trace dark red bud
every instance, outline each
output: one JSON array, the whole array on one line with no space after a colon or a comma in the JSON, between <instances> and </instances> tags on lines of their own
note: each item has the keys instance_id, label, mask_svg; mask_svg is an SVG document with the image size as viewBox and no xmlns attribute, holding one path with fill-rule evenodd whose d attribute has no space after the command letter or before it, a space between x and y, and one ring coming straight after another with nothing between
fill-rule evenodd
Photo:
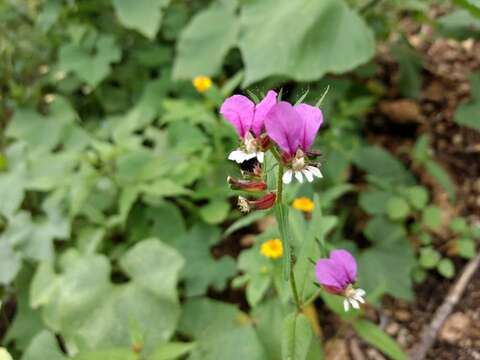
<instances>
[{"instance_id":1,"label":"dark red bud","mask_svg":"<svg viewBox=\"0 0 480 360\"><path fill-rule=\"evenodd\" d=\"M245 198L240 196L238 199L238 206L242 212L248 212L254 210L265 210L271 208L275 203L276 197L275 193L272 192L265 195L257 200L248 200Z\"/></svg>"},{"instance_id":2,"label":"dark red bud","mask_svg":"<svg viewBox=\"0 0 480 360\"><path fill-rule=\"evenodd\" d=\"M227 181L229 184L231 189L235 190L239 190L251 192L259 192L263 191L267 188L267 184L263 181L254 181L237 179L230 176L227 177Z\"/></svg>"}]
</instances>

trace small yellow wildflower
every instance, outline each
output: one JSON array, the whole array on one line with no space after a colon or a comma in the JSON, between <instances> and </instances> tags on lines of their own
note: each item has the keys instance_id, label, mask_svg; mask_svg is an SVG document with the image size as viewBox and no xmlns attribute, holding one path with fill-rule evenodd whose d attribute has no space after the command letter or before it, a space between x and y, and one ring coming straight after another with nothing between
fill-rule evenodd
<instances>
[{"instance_id":1,"label":"small yellow wildflower","mask_svg":"<svg viewBox=\"0 0 480 360\"><path fill-rule=\"evenodd\" d=\"M297 210L305 212L310 213L313 211L314 207L314 203L313 201L306 197L299 197L294 200L292 206Z\"/></svg>"},{"instance_id":2,"label":"small yellow wildflower","mask_svg":"<svg viewBox=\"0 0 480 360\"><path fill-rule=\"evenodd\" d=\"M262 244L260 250L261 254L267 257L274 259L276 259L282 256L283 252L283 248L282 243L280 239L272 239L267 241Z\"/></svg>"},{"instance_id":3,"label":"small yellow wildflower","mask_svg":"<svg viewBox=\"0 0 480 360\"><path fill-rule=\"evenodd\" d=\"M198 92L202 93L208 90L212 85L212 81L209 77L205 76L198 76L194 78L192 82L194 86Z\"/></svg>"}]
</instances>

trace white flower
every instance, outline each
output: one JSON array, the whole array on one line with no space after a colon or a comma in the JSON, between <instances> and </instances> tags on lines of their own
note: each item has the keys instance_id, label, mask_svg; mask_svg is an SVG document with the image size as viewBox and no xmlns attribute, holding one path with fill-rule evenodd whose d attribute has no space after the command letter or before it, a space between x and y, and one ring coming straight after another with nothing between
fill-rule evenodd
<instances>
[{"instance_id":1,"label":"white flower","mask_svg":"<svg viewBox=\"0 0 480 360\"><path fill-rule=\"evenodd\" d=\"M364 297L366 293L363 289L354 289L353 287L349 286L346 290L344 294L345 298L343 303L345 312L349 310L350 305L355 309L359 309L360 307L360 303L365 303Z\"/></svg>"}]
</instances>

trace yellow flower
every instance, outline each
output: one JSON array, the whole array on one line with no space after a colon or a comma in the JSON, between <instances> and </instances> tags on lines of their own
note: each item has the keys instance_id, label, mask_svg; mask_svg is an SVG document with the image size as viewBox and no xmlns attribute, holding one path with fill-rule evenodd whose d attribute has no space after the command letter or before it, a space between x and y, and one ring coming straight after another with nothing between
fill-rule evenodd
<instances>
[{"instance_id":1,"label":"yellow flower","mask_svg":"<svg viewBox=\"0 0 480 360\"><path fill-rule=\"evenodd\" d=\"M282 256L283 252L283 248L282 243L280 239L272 239L265 242L261 245L260 251L262 255L269 258L276 259Z\"/></svg>"},{"instance_id":2,"label":"yellow flower","mask_svg":"<svg viewBox=\"0 0 480 360\"><path fill-rule=\"evenodd\" d=\"M300 211L307 212L309 213L313 211L314 207L314 202L308 198L306 197L299 197L301 198L296 198L293 202L292 206L296 209Z\"/></svg>"},{"instance_id":3,"label":"yellow flower","mask_svg":"<svg viewBox=\"0 0 480 360\"><path fill-rule=\"evenodd\" d=\"M205 76L198 76L194 78L192 82L194 86L198 92L202 93L208 90L212 85L212 81L209 77Z\"/></svg>"}]
</instances>

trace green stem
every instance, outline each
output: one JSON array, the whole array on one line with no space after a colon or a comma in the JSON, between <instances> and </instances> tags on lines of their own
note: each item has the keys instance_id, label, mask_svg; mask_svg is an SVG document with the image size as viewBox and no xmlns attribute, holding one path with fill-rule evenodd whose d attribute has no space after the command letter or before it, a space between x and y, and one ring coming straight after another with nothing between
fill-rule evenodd
<instances>
[{"instance_id":1,"label":"green stem","mask_svg":"<svg viewBox=\"0 0 480 360\"><path fill-rule=\"evenodd\" d=\"M294 272L293 261L293 255L291 255L290 272L290 284L292 292L296 307L298 312L301 312L302 308L297 289L296 284ZM292 250L290 254L293 254Z\"/></svg>"},{"instance_id":2,"label":"green stem","mask_svg":"<svg viewBox=\"0 0 480 360\"><path fill-rule=\"evenodd\" d=\"M284 166L276 149L272 148L272 152L278 162L277 185L277 192L276 203L279 211L277 211L277 220L285 249L284 260L284 271L286 275L286 279L288 278L292 292L293 298L298 312L301 312L301 304L296 284L294 270L294 258L292 249L290 245L288 227L288 211L288 207L283 204L283 183L282 179L284 171Z\"/></svg>"}]
</instances>

